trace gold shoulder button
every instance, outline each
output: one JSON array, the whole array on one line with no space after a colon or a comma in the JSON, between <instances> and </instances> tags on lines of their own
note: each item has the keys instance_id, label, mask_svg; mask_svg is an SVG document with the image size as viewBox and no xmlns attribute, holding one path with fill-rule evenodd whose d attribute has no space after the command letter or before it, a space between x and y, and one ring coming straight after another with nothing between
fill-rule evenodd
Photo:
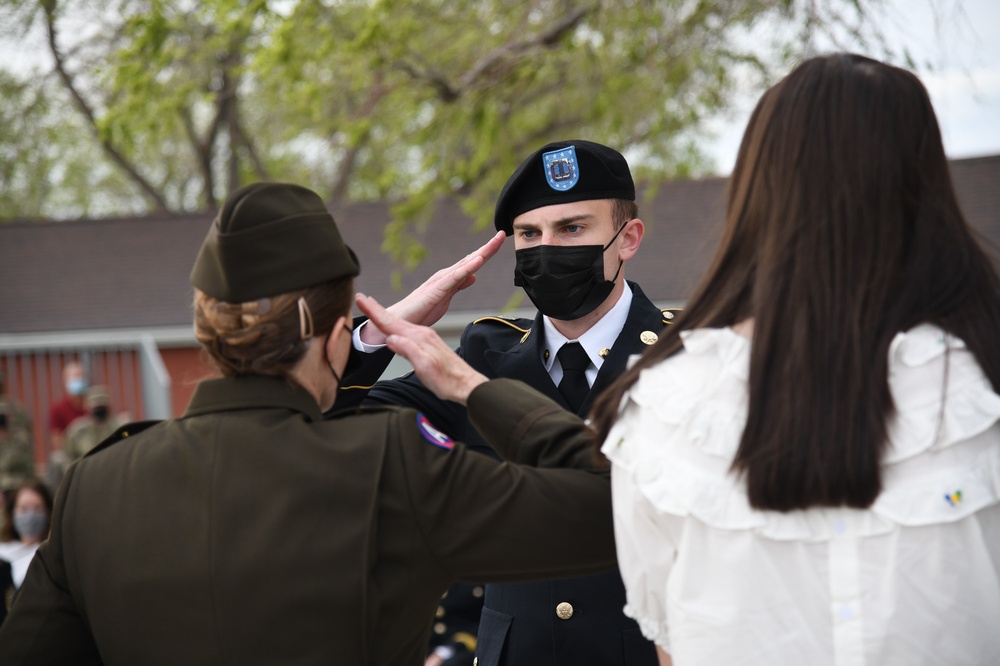
<instances>
[{"instance_id":1,"label":"gold shoulder button","mask_svg":"<svg viewBox=\"0 0 1000 666\"><path fill-rule=\"evenodd\" d=\"M661 310L661 315L663 319L663 324L672 324L677 317L683 312L683 308L666 308Z\"/></svg>"}]
</instances>

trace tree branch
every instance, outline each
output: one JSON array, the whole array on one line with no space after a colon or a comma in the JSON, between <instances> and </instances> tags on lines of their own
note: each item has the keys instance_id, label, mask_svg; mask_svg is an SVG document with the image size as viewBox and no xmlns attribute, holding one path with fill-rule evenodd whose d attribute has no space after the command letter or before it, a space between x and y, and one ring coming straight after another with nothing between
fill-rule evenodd
<instances>
[{"instance_id":1,"label":"tree branch","mask_svg":"<svg viewBox=\"0 0 1000 666\"><path fill-rule=\"evenodd\" d=\"M334 179L330 197L332 201L339 201L345 196L356 162L370 130L366 130L348 149L338 166L336 175ZM370 90L368 96L361 105L352 115L355 121L368 117L373 113L378 104L388 93L388 88L384 84L384 76L381 72L377 72L374 84Z\"/></svg>"},{"instance_id":2,"label":"tree branch","mask_svg":"<svg viewBox=\"0 0 1000 666\"><path fill-rule=\"evenodd\" d=\"M581 7L561 20L554 23L545 31L527 40L505 44L495 49L471 67L467 73L463 76L457 90L460 94L473 85L480 78L489 73L496 64L506 58L533 50L540 47L544 49L551 48L557 45L564 35L576 28L586 15L596 8L596 5Z\"/></svg>"},{"instance_id":3,"label":"tree branch","mask_svg":"<svg viewBox=\"0 0 1000 666\"><path fill-rule=\"evenodd\" d=\"M407 62L398 62L395 66L409 75L412 79L426 81L434 88L439 98L446 103L452 103L456 101L481 79L490 75L501 62L510 58L539 49L550 49L556 46L563 37L577 27L587 14L597 8L596 4L582 7L551 24L548 29L528 39L509 42L495 49L472 65L460 79L457 86L451 84L444 74L429 69L421 71L417 66Z\"/></svg>"},{"instance_id":4,"label":"tree branch","mask_svg":"<svg viewBox=\"0 0 1000 666\"><path fill-rule=\"evenodd\" d=\"M168 212L170 208L162 192L140 174L134 165L108 140L102 137L97 127L96 114L79 92L72 77L66 68L65 63L57 45L57 30L55 24L55 1L50 1L43 4L46 25L48 46L53 57L58 75L63 84L70 94L78 109L85 118L93 134L108 157L124 171L155 204L159 212Z\"/></svg>"}]
</instances>

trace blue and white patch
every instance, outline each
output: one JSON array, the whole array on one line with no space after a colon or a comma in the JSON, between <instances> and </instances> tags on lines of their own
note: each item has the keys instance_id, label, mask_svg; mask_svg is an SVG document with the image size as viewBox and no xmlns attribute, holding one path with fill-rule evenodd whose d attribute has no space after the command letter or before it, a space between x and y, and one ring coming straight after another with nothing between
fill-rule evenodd
<instances>
[{"instance_id":1,"label":"blue and white patch","mask_svg":"<svg viewBox=\"0 0 1000 666\"><path fill-rule=\"evenodd\" d=\"M418 413L416 421L419 432L429 442L443 449L450 450L454 448L454 441L448 436L434 427L423 413Z\"/></svg>"},{"instance_id":2,"label":"blue and white patch","mask_svg":"<svg viewBox=\"0 0 1000 666\"><path fill-rule=\"evenodd\" d=\"M546 180L551 188L558 191L567 191L574 187L579 181L579 167L574 146L549 152L542 155Z\"/></svg>"}]
</instances>

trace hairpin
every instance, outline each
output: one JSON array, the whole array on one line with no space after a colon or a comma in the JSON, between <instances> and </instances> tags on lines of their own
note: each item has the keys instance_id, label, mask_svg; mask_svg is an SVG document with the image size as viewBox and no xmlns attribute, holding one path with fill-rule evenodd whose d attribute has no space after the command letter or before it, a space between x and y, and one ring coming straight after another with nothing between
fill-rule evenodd
<instances>
[{"instance_id":1,"label":"hairpin","mask_svg":"<svg viewBox=\"0 0 1000 666\"><path fill-rule=\"evenodd\" d=\"M302 340L312 338L314 334L314 324L312 315L309 307L304 297L299 297L297 302L299 311L300 325L300 336Z\"/></svg>"}]
</instances>

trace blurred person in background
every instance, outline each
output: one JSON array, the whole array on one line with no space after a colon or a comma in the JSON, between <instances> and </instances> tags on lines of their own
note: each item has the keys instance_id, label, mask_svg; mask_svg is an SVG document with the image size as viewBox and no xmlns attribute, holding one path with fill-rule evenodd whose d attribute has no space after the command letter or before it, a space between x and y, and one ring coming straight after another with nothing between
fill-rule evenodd
<instances>
[{"instance_id":1,"label":"blurred person in background","mask_svg":"<svg viewBox=\"0 0 1000 666\"><path fill-rule=\"evenodd\" d=\"M89 383L86 372L82 364L73 360L63 367L63 383L64 393L61 399L50 405L49 436L50 447L45 467L44 480L54 495L58 488L64 472L66 455L65 448L66 429L77 419L87 415L87 409L84 403L84 396Z\"/></svg>"},{"instance_id":2,"label":"blurred person in background","mask_svg":"<svg viewBox=\"0 0 1000 666\"><path fill-rule=\"evenodd\" d=\"M66 428L77 418L86 415L87 410L84 404L84 395L89 384L85 370L82 364L73 360L65 365L62 372L64 393L61 399L52 404L50 410L50 440L53 449L63 449Z\"/></svg>"},{"instance_id":3,"label":"blurred person in background","mask_svg":"<svg viewBox=\"0 0 1000 666\"><path fill-rule=\"evenodd\" d=\"M0 558L0 625L5 619L10 607L15 591L11 564L6 560ZM9 509L9 503L13 495L13 490L9 491L0 491L0 544L14 540L14 536Z\"/></svg>"},{"instance_id":4,"label":"blurred person in background","mask_svg":"<svg viewBox=\"0 0 1000 666\"><path fill-rule=\"evenodd\" d=\"M84 403L87 410L87 414L74 420L67 429L64 448L65 456L63 463L65 470L71 464L85 455L113 433L122 423L118 418L110 413L108 386L96 385L86 389Z\"/></svg>"},{"instance_id":5,"label":"blurred person in background","mask_svg":"<svg viewBox=\"0 0 1000 666\"><path fill-rule=\"evenodd\" d=\"M23 583L29 564L41 544L48 536L53 505L52 495L45 484L39 479L32 479L23 483L8 496L6 525L11 529L4 535L10 538L0 544L0 558L10 563L12 571L12 578L15 590L19 589Z\"/></svg>"},{"instance_id":6,"label":"blurred person in background","mask_svg":"<svg viewBox=\"0 0 1000 666\"><path fill-rule=\"evenodd\" d=\"M4 373L0 370L0 490L13 489L26 480L35 477L34 447L31 418L24 409L8 395Z\"/></svg>"}]
</instances>

